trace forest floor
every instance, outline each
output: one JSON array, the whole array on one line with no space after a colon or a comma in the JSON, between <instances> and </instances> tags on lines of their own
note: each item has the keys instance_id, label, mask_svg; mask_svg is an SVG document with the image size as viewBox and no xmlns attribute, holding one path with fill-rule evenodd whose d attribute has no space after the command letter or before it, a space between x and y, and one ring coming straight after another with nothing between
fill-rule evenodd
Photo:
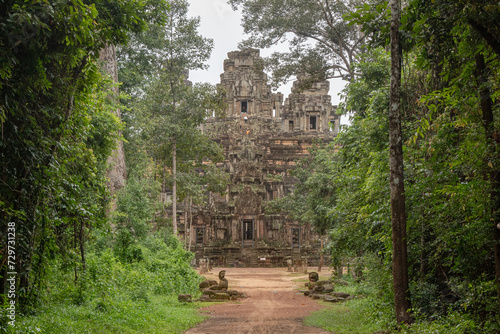
<instances>
[{"instance_id":1,"label":"forest floor","mask_svg":"<svg viewBox=\"0 0 500 334\"><path fill-rule=\"evenodd\" d=\"M204 275L207 279L218 280L217 276L220 270L226 270L226 278L229 283L229 289L245 293L248 297L237 301L221 303L202 308L202 312L209 315L209 319L196 327L184 332L188 334L203 334L236 333L246 334L255 333L263 334L286 333L303 333L312 334L329 333L318 328L305 326L302 319L312 312L321 309L321 305L298 292L298 288L305 289L303 282L307 282L308 274L288 273L286 268L213 268L212 272ZM317 269L310 267L311 272ZM300 279L300 283L295 281Z\"/></svg>"}]
</instances>

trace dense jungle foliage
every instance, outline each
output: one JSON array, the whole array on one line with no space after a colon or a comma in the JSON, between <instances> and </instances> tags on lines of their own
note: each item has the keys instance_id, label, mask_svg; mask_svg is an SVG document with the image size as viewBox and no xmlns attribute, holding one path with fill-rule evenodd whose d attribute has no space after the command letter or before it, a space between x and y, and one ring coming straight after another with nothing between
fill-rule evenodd
<instances>
[{"instance_id":1,"label":"dense jungle foliage","mask_svg":"<svg viewBox=\"0 0 500 334\"><path fill-rule=\"evenodd\" d=\"M172 228L164 213L165 203L159 202L161 186L171 182L165 172L168 156L162 147L154 147L148 125L152 118L147 111L161 105L154 112L159 126L172 120L169 104L190 117L178 117L177 123L184 135L179 141L179 166L181 195L186 178L198 190L198 183L208 183L201 175L196 181L181 175L200 159L220 156L219 149L196 129L208 107L215 110L220 103L215 88L209 85L192 85L186 81L184 69L201 68L210 54L213 43L197 34L199 19L187 19L187 1L146 1L138 0L116 1L11 1L3 1L0 7L0 95L0 145L1 297L0 331L18 333L94 333L179 332L204 319L196 311L197 307L180 304L174 296L179 293L196 293L200 278L191 266L193 256L172 233ZM117 84L102 69L99 52L111 43L123 50L144 36L156 34L156 43L163 41L162 50L171 56L165 64L164 53L154 53L156 65L142 76L150 75L142 82L127 80L125 92L142 91L140 96L114 95ZM109 156L123 136L127 136L128 179L122 189L112 194L108 189ZM117 66L127 73L138 68L140 60L120 55ZM204 149L204 156L186 149L194 140ZM167 76L174 86L169 92L158 88ZM184 31L183 40L167 35L176 29ZM207 172L208 177L218 181L218 171ZM121 109L126 122L120 120L116 109ZM169 72L164 69L167 63L177 69ZM6 310L15 306L15 318ZM197 103L202 112L187 103Z\"/></svg>"},{"instance_id":2,"label":"dense jungle foliage","mask_svg":"<svg viewBox=\"0 0 500 334\"><path fill-rule=\"evenodd\" d=\"M406 331L413 333L498 333L500 329L499 218L499 130L500 122L498 37L500 8L495 1L414 1L403 2L400 32L403 51L401 100L403 112L402 127L403 135L408 257L411 309L416 324ZM389 176L389 124L388 119L391 61L388 50L390 13L386 2L375 1L365 3L343 17L346 21L359 26L368 39L353 67L356 75L346 86L341 107L344 112L354 111L350 126L343 129L334 142L326 147L316 147L293 173L301 180L294 193L273 203L269 210L283 209L301 221L313 221L319 231L328 231L334 266L351 263L362 283L376 287L378 298L372 301L379 306L372 316L387 319L387 328L394 328L394 300L390 272L392 264Z\"/></svg>"},{"instance_id":3,"label":"dense jungle foliage","mask_svg":"<svg viewBox=\"0 0 500 334\"><path fill-rule=\"evenodd\" d=\"M187 0L98 0L38 1L4 0L0 6L0 291L2 310L9 307L10 272L15 272L16 327L10 326L6 312L0 318L0 331L18 333L125 333L185 330L201 320L194 306L181 305L171 296L176 293L194 293L200 279L189 265L193 256L175 236L159 194L168 187L178 188L177 199L201 203L205 184L214 192L224 191L228 176L209 165L199 174L201 158L219 161L222 151L196 129L208 112L222 110L221 92L211 85L193 85L186 80L185 69L203 69L213 47L212 41L198 34L199 19L187 19ZM499 114L500 70L500 5L494 0L402 0L401 28L403 63L401 95L409 277L413 324L397 328L394 313L389 176L389 96L390 92L389 11L387 1L231 0L231 4L244 10L243 28L252 35L242 45L267 47L290 35L290 52L272 55L266 62L276 82L290 77L291 73L307 72L315 79L341 77L348 81L341 108L345 112L354 112L350 126L344 128L331 145L314 147L309 158L299 164L293 174L300 180L294 193L269 205L270 210L283 210L299 221L313 222L319 231L327 234L334 267L350 264L359 284L358 291L369 294L370 308L362 311L389 330L410 333L500 333L500 123ZM107 189L108 159L118 140L124 139L128 176L125 187L113 195ZM117 84L100 70L99 51L110 44L117 45L122 96L118 99L111 92ZM15 238L15 259L9 260L11 242ZM122 110L123 122L115 115L118 108Z\"/></svg>"}]
</instances>

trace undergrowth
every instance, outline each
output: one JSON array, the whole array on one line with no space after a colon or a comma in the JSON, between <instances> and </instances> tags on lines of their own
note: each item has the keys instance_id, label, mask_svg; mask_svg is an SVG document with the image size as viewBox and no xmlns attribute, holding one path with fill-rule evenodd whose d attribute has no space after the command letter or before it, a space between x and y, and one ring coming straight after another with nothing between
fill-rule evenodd
<instances>
[{"instance_id":1,"label":"undergrowth","mask_svg":"<svg viewBox=\"0 0 500 334\"><path fill-rule=\"evenodd\" d=\"M336 334L362 334L389 333L412 334L439 334L443 333L460 334L473 334L500 333L500 319L496 316L491 317L485 321L478 321L473 310L463 311L464 307L451 307L441 314L437 314L433 317L423 314L419 314L416 309L412 309L412 314L415 319L414 323L408 326L402 326L398 327L395 321L391 274L384 266L374 262L368 267L372 269L365 269L361 279L353 279L350 275L346 275L339 279L334 279L336 291L346 292L356 297L355 299L335 304L320 302L325 308L313 313L303 320L306 325L318 327Z\"/></svg>"},{"instance_id":2,"label":"undergrowth","mask_svg":"<svg viewBox=\"0 0 500 334\"><path fill-rule=\"evenodd\" d=\"M326 302L318 302L325 307L313 313L304 319L304 324L310 326L319 327L327 331L338 334L368 334L385 332L390 325L390 317L385 317L384 312L391 306L386 304L383 298L378 298L373 288L367 285L357 282L350 276L345 276L335 282L335 291L349 293L356 298L343 302L334 304Z\"/></svg>"},{"instance_id":3,"label":"undergrowth","mask_svg":"<svg viewBox=\"0 0 500 334\"><path fill-rule=\"evenodd\" d=\"M199 303L186 304L177 302L177 293L189 293L196 297L199 283L202 279L190 266L193 254L184 250L180 242L169 233L159 233L135 240L126 247L117 247L115 242L105 234L96 233L97 238L86 257L85 268L70 266L64 260L55 261L48 269L48 280L39 306L32 315L17 315L16 327L5 326L1 332L20 334L35 333L59 334L114 333L120 334L135 333L180 333L202 321L204 317L198 314Z\"/></svg>"},{"instance_id":4,"label":"undergrowth","mask_svg":"<svg viewBox=\"0 0 500 334\"><path fill-rule=\"evenodd\" d=\"M64 303L46 305L41 308L38 315L23 318L10 333L21 334L33 334L37 333L52 334L91 334L95 333L110 334L137 334L141 333L149 334L180 333L203 321L204 317L198 314L197 310L199 306L197 303L192 304L178 303L176 296L169 295L165 296L159 295L152 295L148 300L114 299L110 300L104 308L99 300L92 300L79 305Z\"/></svg>"}]
</instances>

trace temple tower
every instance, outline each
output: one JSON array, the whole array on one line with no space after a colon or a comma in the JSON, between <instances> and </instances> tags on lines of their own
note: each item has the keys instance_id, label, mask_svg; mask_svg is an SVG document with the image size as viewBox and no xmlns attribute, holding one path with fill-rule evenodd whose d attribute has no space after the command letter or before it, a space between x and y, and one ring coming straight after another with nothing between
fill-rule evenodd
<instances>
[{"instance_id":1,"label":"temple tower","mask_svg":"<svg viewBox=\"0 0 500 334\"><path fill-rule=\"evenodd\" d=\"M259 50L248 49L240 51L229 52L225 62L220 85L224 88L228 107L223 118L209 118L202 129L224 148L225 161L218 166L231 174L230 183L225 196L209 193L206 205L197 209L192 226L180 224L185 227L181 234L190 231L193 248L197 258L210 258L215 264L226 265L240 263L250 266L286 266L286 258L309 257L311 265L318 259L319 241L310 224L299 223L282 214L274 215L266 213L265 208L267 202L276 198L280 198L292 190L296 180L289 173L299 159L307 157L314 141L330 142L338 132L339 118L328 94L329 85L327 81L313 84L311 88L300 92L297 82L284 104L282 93L272 93L262 66Z\"/></svg>"}]
</instances>

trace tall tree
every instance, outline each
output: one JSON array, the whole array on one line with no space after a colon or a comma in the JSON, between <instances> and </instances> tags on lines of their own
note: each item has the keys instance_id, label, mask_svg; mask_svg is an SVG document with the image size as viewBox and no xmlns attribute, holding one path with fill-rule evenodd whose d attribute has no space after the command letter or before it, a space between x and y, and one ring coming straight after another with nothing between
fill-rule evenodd
<instances>
[{"instance_id":1,"label":"tall tree","mask_svg":"<svg viewBox=\"0 0 500 334\"><path fill-rule=\"evenodd\" d=\"M103 71L108 74L116 84L110 92L110 94L114 99L118 99L119 95L119 91L118 84L119 80L124 78L128 79L131 74L123 68L119 69L126 72L119 75L116 47L131 50L138 50L134 53L139 53L145 49L137 45L135 37L140 35L143 30L148 30L164 22L168 7L167 1L155 1L147 0L141 3L141 7L144 8L143 19L140 23L148 28L132 31L127 34L130 40L125 44L117 44L107 43L99 52L99 58ZM108 170L108 187L113 194L124 186L125 180L127 177L127 170L125 161L124 144L122 138L117 140L117 147L112 153L108 160L109 169ZM107 20L112 21L114 16L119 16L124 9L117 8L106 8L106 4L98 2L97 7L103 7L101 15ZM134 70L134 76L146 78L151 69L147 61L142 63L140 70L137 66ZM125 92L131 94L131 80L125 80ZM115 114L120 121L122 118L122 113L120 109L116 109ZM140 80L132 80L135 86L142 86ZM150 53L152 48L147 48ZM143 58L148 59L143 54ZM120 130L120 136L122 135Z\"/></svg>"},{"instance_id":2,"label":"tall tree","mask_svg":"<svg viewBox=\"0 0 500 334\"><path fill-rule=\"evenodd\" d=\"M273 80L277 84L300 72L308 73L313 81L323 80L327 78L342 78L349 81L354 78L356 74L353 65L364 42L364 36L355 25L349 25L342 16L347 13L357 4L363 2L358 0L337 0L333 1L325 0L229 0L234 9L242 8L243 14L243 31L251 36L241 44L244 46L250 46L262 48L267 48L288 39L290 44L288 52L275 52L268 61L268 65L273 71Z\"/></svg>"},{"instance_id":3,"label":"tall tree","mask_svg":"<svg viewBox=\"0 0 500 334\"><path fill-rule=\"evenodd\" d=\"M169 72L161 74L160 79L153 83L146 92L145 96L139 103L137 116L139 120L138 126L146 144L145 148L160 167L164 187L167 181L166 171L167 167L171 171L172 201L172 206L173 232L177 234L176 212L175 207L178 197L177 188L178 172L185 173L200 171L202 159L219 160L223 157L219 146L202 133L198 127L214 110L221 111L223 104L222 96L213 86L206 84L202 85L198 84L193 86L181 75L172 77Z\"/></svg>"},{"instance_id":4,"label":"tall tree","mask_svg":"<svg viewBox=\"0 0 500 334\"><path fill-rule=\"evenodd\" d=\"M500 10L497 2L492 0L479 1L475 0L441 0L430 3L418 0L410 1L405 30L412 33L412 43L422 47L421 59L432 67L435 77L441 77L439 87L435 94L430 94L435 98L441 93L446 99L439 98L438 106L446 108L444 102L452 104L458 101L465 106L466 101L481 111L481 119L472 118L461 108L454 108L449 122L466 119L468 124L479 124L483 127L485 134L484 142L487 150L483 159L488 162L490 168L484 171L484 178L489 180L490 220L492 235L494 264L498 299L500 302L500 231L499 227L500 217L500 175L498 146L500 130L496 121L498 110L498 99L490 88L498 84L498 63L500 55ZM449 50L459 50L460 52L449 52Z\"/></svg>"},{"instance_id":5,"label":"tall tree","mask_svg":"<svg viewBox=\"0 0 500 334\"><path fill-rule=\"evenodd\" d=\"M138 63L146 63L147 75L132 80L140 83L139 88L134 91L138 96L147 89L147 94L152 94L143 101L157 109L155 116L161 117L168 117L168 122L158 120L161 124L162 130L158 129L162 139L168 142L171 152L168 156L170 161L166 161L167 157L166 153L155 154L156 158L170 168L172 175L172 212L174 234L177 234L176 216L177 212L177 153L180 142L188 129L193 129L201 123L207 112L207 103L195 98L199 105L188 103L187 99L192 99L191 94L202 96L201 90L209 91L214 89L206 86L198 86L193 90L187 79L189 70L202 69L207 67L206 62L210 56L213 45L213 41L200 35L197 30L200 22L199 18L187 18L189 3L185 0L176 0L169 2L170 6L165 22L151 24L149 30L133 37L133 47L120 49L120 67L127 68L135 67ZM148 53L144 59L141 55L140 49L148 48ZM145 78L153 79L154 85L145 82ZM156 141L153 133L149 133L151 140ZM133 78L125 77L130 80Z\"/></svg>"},{"instance_id":6,"label":"tall tree","mask_svg":"<svg viewBox=\"0 0 500 334\"><path fill-rule=\"evenodd\" d=\"M409 312L410 308L407 253L406 224L406 217L404 183L403 150L403 141L401 127L401 57L402 49L401 49L399 33L401 12L400 7L400 0L390 0L391 16L390 41L391 39L391 82L389 116L389 139L390 161L390 181L392 237L393 250L392 255L393 284L394 292L396 315L398 323L408 323L411 321Z\"/></svg>"},{"instance_id":7,"label":"tall tree","mask_svg":"<svg viewBox=\"0 0 500 334\"><path fill-rule=\"evenodd\" d=\"M101 186L99 158L107 159L109 140L118 129L115 118L110 118L102 104L105 98L97 92L105 87L98 75L97 60L98 51L107 44L124 42L129 31L137 31L143 28L144 9L140 1L70 2L46 1L42 2L9 0L3 2L0 11L0 83L2 135L0 141L0 218L2 231L6 231L7 222L16 223L16 270L19 276L21 309L28 309L36 302L38 293L44 284L44 270L49 250L60 240L57 236L67 226L83 237L85 229L100 221L105 196ZM6 245L6 234L2 232L2 246ZM2 263L8 252L2 250ZM90 123L97 120L106 124ZM104 131L92 131L93 127Z\"/></svg>"},{"instance_id":8,"label":"tall tree","mask_svg":"<svg viewBox=\"0 0 500 334\"><path fill-rule=\"evenodd\" d=\"M120 137L117 141L116 146L108 160L108 176L109 182L108 182L111 193L115 193L124 186L126 177L127 177L124 151L123 146L123 141ZM111 98L118 99L119 90L118 87L118 74L117 61L115 47L113 44L109 44L99 51L99 59L101 62L102 69L112 78L115 85L110 92ZM115 112L116 117L121 121L121 114L120 109L116 109ZM121 130L120 135L121 137Z\"/></svg>"}]
</instances>

